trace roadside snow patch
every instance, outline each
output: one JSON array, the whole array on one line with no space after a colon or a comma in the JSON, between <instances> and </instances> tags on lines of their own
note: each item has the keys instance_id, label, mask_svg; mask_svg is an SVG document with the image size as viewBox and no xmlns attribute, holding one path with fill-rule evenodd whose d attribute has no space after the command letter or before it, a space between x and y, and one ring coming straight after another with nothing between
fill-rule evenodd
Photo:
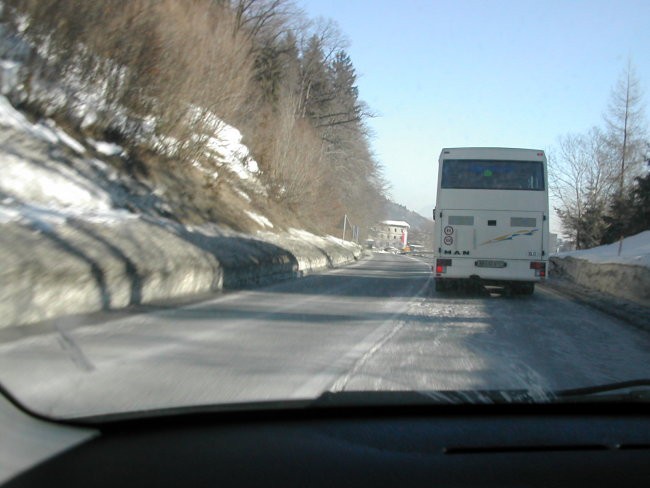
<instances>
[{"instance_id":1,"label":"roadside snow patch","mask_svg":"<svg viewBox=\"0 0 650 488\"><path fill-rule=\"evenodd\" d=\"M565 277L572 281L588 288L607 293L614 296L635 302L646 307L650 307L650 231L645 231L623 240L621 256L618 255L619 242L586 250L567 252L550 256L550 270L551 276Z\"/></svg>"},{"instance_id":2,"label":"roadside snow patch","mask_svg":"<svg viewBox=\"0 0 650 488\"><path fill-rule=\"evenodd\" d=\"M137 219L138 216L122 209L116 209L105 211L89 211L87 208L82 210L73 208L63 209L58 208L27 204L8 204L4 200L0 206L0 224L8 224L14 222L27 224L33 228L43 231L51 231L54 226L65 224L70 219L80 219L86 222L106 225L115 224L123 222L127 219Z\"/></svg>"},{"instance_id":3,"label":"roadside snow patch","mask_svg":"<svg viewBox=\"0 0 650 488\"><path fill-rule=\"evenodd\" d=\"M74 213L81 213L85 211L104 212L111 210L111 198L109 194L97 186L80 176L73 170L62 165L55 167L48 167L15 156L11 154L5 154L3 158L2 171L0 175L0 191L18 201L47 207L60 208L67 208Z\"/></svg>"},{"instance_id":4,"label":"roadside snow patch","mask_svg":"<svg viewBox=\"0 0 650 488\"><path fill-rule=\"evenodd\" d=\"M8 199L5 199L0 206L0 224L6 224L12 222L19 221L21 216L19 209L10 207L5 207L5 201Z\"/></svg>"},{"instance_id":5,"label":"roadside snow patch","mask_svg":"<svg viewBox=\"0 0 650 488\"><path fill-rule=\"evenodd\" d=\"M316 235L301 229L292 228L288 231L291 236L311 243L315 245L323 246L329 243L334 244L339 246L355 248L359 246L356 243L338 238L332 235L322 236Z\"/></svg>"}]
</instances>

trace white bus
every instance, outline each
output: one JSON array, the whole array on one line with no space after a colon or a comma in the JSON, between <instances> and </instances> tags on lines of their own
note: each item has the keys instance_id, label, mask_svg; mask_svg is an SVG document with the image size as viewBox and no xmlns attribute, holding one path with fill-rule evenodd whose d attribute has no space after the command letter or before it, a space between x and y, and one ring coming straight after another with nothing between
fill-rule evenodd
<instances>
[{"instance_id":1,"label":"white bus","mask_svg":"<svg viewBox=\"0 0 650 488\"><path fill-rule=\"evenodd\" d=\"M436 207L434 211L434 267L436 291L442 291L464 279L488 285L506 285L513 293L533 294L535 283L545 279L547 270L549 225L547 169L545 153L540 150L501 148L447 148L442 150L439 161Z\"/></svg>"}]
</instances>

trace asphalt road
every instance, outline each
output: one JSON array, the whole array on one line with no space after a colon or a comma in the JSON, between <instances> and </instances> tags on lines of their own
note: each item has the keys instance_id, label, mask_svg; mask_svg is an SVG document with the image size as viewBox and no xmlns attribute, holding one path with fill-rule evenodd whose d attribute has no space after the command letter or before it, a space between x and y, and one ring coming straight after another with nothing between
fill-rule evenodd
<instances>
[{"instance_id":1,"label":"asphalt road","mask_svg":"<svg viewBox=\"0 0 650 488\"><path fill-rule=\"evenodd\" d=\"M429 265L410 257L379 254L351 266L254 290L234 292L192 305L151 308L137 313L71 318L34 327L0 330L0 381L21 401L43 414L70 417L178 406L316 397L325 390L382 390L555 389L650 377L650 334L540 286L531 297L511 297L496 293L429 293Z\"/></svg>"}]
</instances>

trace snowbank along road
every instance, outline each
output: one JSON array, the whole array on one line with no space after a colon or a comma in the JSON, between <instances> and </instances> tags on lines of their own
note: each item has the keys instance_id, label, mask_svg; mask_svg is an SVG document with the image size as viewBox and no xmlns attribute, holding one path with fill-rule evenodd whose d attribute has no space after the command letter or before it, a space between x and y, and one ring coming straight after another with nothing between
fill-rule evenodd
<instances>
[{"instance_id":1,"label":"snowbank along road","mask_svg":"<svg viewBox=\"0 0 650 488\"><path fill-rule=\"evenodd\" d=\"M78 416L161 407L314 397L326 390L382 390L548 389L569 388L650 376L650 335L541 286L530 298L474 293L440 294L429 292L430 266L411 257L377 254L352 266L252 290L228 293L211 300L190 305L142 310L138 313L95 316L0 331L0 380L22 401L38 411L59 416Z\"/></svg>"}]
</instances>

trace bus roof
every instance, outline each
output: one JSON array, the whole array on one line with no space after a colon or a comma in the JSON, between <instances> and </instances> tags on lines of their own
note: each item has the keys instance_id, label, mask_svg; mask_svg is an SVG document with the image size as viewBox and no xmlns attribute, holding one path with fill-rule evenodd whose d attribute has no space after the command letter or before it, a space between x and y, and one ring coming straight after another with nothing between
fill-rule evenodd
<instances>
[{"instance_id":1,"label":"bus roof","mask_svg":"<svg viewBox=\"0 0 650 488\"><path fill-rule=\"evenodd\" d=\"M514 148L492 147L459 147L455 148L443 148L440 157L446 156L446 158L475 158L479 159L487 156L495 158L514 159L524 158L529 159L537 159L541 160L545 159L545 154L543 150L537 149Z\"/></svg>"}]
</instances>

